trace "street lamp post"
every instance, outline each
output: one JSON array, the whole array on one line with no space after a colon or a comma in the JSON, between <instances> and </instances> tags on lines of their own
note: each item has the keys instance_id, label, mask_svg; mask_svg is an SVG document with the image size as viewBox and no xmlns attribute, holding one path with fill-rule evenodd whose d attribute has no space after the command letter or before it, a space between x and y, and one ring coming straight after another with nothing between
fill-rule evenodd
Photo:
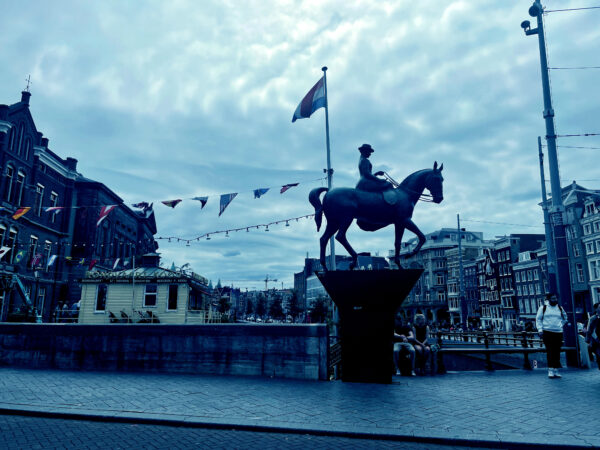
<instances>
[{"instance_id":1,"label":"street lamp post","mask_svg":"<svg viewBox=\"0 0 600 450\"><path fill-rule=\"evenodd\" d=\"M549 286L550 290L559 294L560 301L565 311L571 319L571 325L565 328L565 346L577 348L578 344L576 333L575 311L573 307L569 269L569 264L564 219L565 211L562 199L556 144L556 135L554 123L554 111L552 105L548 72L547 56L543 24L543 9L540 0L535 0L529 11L530 16L537 18L537 28L531 30L529 21L522 21L521 26L527 36L538 34L544 107L543 116L545 120L550 180L551 184L552 204L550 212L554 242L555 256L555 266L557 274L557 287ZM578 367L578 359L577 352L567 352L567 364L572 367Z\"/></svg>"}]
</instances>

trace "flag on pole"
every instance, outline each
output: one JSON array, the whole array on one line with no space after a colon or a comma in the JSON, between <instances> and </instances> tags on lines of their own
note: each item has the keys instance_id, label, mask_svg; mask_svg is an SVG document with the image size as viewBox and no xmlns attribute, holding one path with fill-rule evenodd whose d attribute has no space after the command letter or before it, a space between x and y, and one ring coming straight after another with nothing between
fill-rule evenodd
<instances>
[{"instance_id":1,"label":"flag on pole","mask_svg":"<svg viewBox=\"0 0 600 450\"><path fill-rule=\"evenodd\" d=\"M107 206L102 206L100 212L99 217L97 223L97 228L100 224L117 205L109 205Z\"/></svg>"},{"instance_id":2,"label":"flag on pole","mask_svg":"<svg viewBox=\"0 0 600 450\"><path fill-rule=\"evenodd\" d=\"M282 194L292 187L296 186L300 183L290 183L292 184L287 184L281 187L280 193Z\"/></svg>"},{"instance_id":3,"label":"flag on pole","mask_svg":"<svg viewBox=\"0 0 600 450\"><path fill-rule=\"evenodd\" d=\"M113 271L116 270L117 267L119 263L120 259L121 258L117 258L114 263L112 269Z\"/></svg>"},{"instance_id":4,"label":"flag on pole","mask_svg":"<svg viewBox=\"0 0 600 450\"><path fill-rule=\"evenodd\" d=\"M39 264L41 260L42 255L38 253L38 254L33 255L31 260L30 263L31 267L37 267Z\"/></svg>"},{"instance_id":5,"label":"flag on pole","mask_svg":"<svg viewBox=\"0 0 600 450\"><path fill-rule=\"evenodd\" d=\"M162 201L160 202L169 207L174 208L183 200L180 199L177 199L173 200Z\"/></svg>"},{"instance_id":6,"label":"flag on pole","mask_svg":"<svg viewBox=\"0 0 600 450\"><path fill-rule=\"evenodd\" d=\"M48 260L46 266L48 268L52 266L56 260L57 259L57 255L52 255Z\"/></svg>"},{"instance_id":7,"label":"flag on pole","mask_svg":"<svg viewBox=\"0 0 600 450\"><path fill-rule=\"evenodd\" d=\"M220 200L220 207L219 216L220 216L231 202L237 195L237 193L232 193L228 194L225 194L221 195Z\"/></svg>"},{"instance_id":8,"label":"flag on pole","mask_svg":"<svg viewBox=\"0 0 600 450\"><path fill-rule=\"evenodd\" d=\"M267 192L270 188L258 188L260 189L256 189L252 192L254 192L254 199L259 198Z\"/></svg>"},{"instance_id":9,"label":"flag on pole","mask_svg":"<svg viewBox=\"0 0 600 450\"><path fill-rule=\"evenodd\" d=\"M203 196L201 197L193 197L192 200L195 200L200 202L201 204L201 209L203 209L207 202L208 198L207 196Z\"/></svg>"},{"instance_id":10,"label":"flag on pole","mask_svg":"<svg viewBox=\"0 0 600 450\"><path fill-rule=\"evenodd\" d=\"M57 213L61 210L65 208L65 207L54 206L52 207L47 207L43 210L46 212L52 212Z\"/></svg>"},{"instance_id":11,"label":"flag on pole","mask_svg":"<svg viewBox=\"0 0 600 450\"><path fill-rule=\"evenodd\" d=\"M25 256L25 251L23 250L21 250L16 253L14 260L16 263L20 263L24 256Z\"/></svg>"},{"instance_id":12,"label":"flag on pole","mask_svg":"<svg viewBox=\"0 0 600 450\"><path fill-rule=\"evenodd\" d=\"M318 109L326 106L326 100L324 84L324 77L322 77L312 88L301 101L294 113L292 120L294 123L297 119L308 118Z\"/></svg>"},{"instance_id":13,"label":"flag on pole","mask_svg":"<svg viewBox=\"0 0 600 450\"><path fill-rule=\"evenodd\" d=\"M12 217L15 220L19 219L21 217L27 213L31 208L32 207L24 207L17 209L17 210Z\"/></svg>"},{"instance_id":14,"label":"flag on pole","mask_svg":"<svg viewBox=\"0 0 600 450\"><path fill-rule=\"evenodd\" d=\"M11 249L11 247L2 246L0 249L0 261Z\"/></svg>"}]
</instances>

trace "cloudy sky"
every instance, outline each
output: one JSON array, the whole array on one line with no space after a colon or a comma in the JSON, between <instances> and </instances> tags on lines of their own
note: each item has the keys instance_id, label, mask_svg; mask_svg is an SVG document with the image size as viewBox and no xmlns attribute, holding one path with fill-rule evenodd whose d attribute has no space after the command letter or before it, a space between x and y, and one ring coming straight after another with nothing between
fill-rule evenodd
<instances>
[{"instance_id":1,"label":"cloudy sky","mask_svg":"<svg viewBox=\"0 0 600 450\"><path fill-rule=\"evenodd\" d=\"M0 103L17 103L27 75L31 74L31 110L38 129L50 140L50 148L62 157L76 157L81 174L105 183L128 203L154 201L159 237L171 236L192 239L205 233L268 223L313 213L307 192L320 185L326 163L324 109L309 118L290 123L297 104L322 75L321 66L328 66L329 116L334 186L353 186L358 178L358 146L367 141L376 149L371 159L375 170L385 170L399 181L412 172L444 162L444 203L419 203L413 219L425 234L443 227L455 227L457 212L468 230L483 231L485 239L509 233L543 233L537 136L545 134L537 36L526 37L520 27L532 1L325 1L97 1L41 1L5 2L0 19L0 48L3 64L0 73ZM277 287L293 286L293 273L301 270L305 256L317 257L319 235L311 218L283 224L190 242L159 241L164 265L187 263L209 279L244 288L264 287L264 277L277 278ZM545 17L550 67L600 66L600 9L549 13ZM599 133L600 94L597 81L600 70L552 70L550 74L558 134ZM559 159L563 185L575 180L588 188L600 188L599 150L568 147L600 147L600 137L560 138ZM353 226L347 237L356 250L387 255L394 243L391 227L371 234ZM596 6L591 0L545 1L548 10ZM221 217L217 217L220 194L239 193ZM175 210L160 204L160 200L185 199ZM204 209L188 198L207 195L210 199ZM261 199L253 199L252 189L271 187ZM301 184L280 195L281 185L297 182Z\"/></svg>"}]
</instances>

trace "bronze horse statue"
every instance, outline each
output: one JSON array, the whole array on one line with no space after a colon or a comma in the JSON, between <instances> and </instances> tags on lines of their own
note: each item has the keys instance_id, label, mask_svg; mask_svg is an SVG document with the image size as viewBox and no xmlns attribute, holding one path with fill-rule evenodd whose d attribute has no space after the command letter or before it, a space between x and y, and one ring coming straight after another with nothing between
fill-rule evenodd
<instances>
[{"instance_id":1,"label":"bronze horse statue","mask_svg":"<svg viewBox=\"0 0 600 450\"><path fill-rule=\"evenodd\" d=\"M415 205L422 196L427 197L423 192L426 188L430 193L431 201L439 204L443 199L443 178L441 174L443 168L443 164L438 168L436 161L432 169L424 169L413 173L407 177L395 188L384 192L372 192L351 188L335 188L326 193L321 204L320 197L322 192L329 191L326 187L314 188L309 195L309 200L315 209L315 220L318 232L321 226L323 212L327 220L327 226L320 240L320 263L327 271L325 253L328 240L337 232L336 240L341 243L351 256L350 271L357 266L357 254L347 240L346 233L355 218L360 228L366 231L375 231L391 224L395 225L395 251L394 262L400 267L399 253L404 232L406 228L418 237L418 244L406 257L412 256L418 252L426 240L424 235L412 221L412 216Z\"/></svg>"}]
</instances>

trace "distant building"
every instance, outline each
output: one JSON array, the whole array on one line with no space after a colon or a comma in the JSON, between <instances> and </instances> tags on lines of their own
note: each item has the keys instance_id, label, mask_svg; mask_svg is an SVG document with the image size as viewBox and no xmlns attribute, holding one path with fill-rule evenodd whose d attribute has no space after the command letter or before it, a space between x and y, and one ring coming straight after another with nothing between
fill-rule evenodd
<instances>
[{"instance_id":1,"label":"distant building","mask_svg":"<svg viewBox=\"0 0 600 450\"><path fill-rule=\"evenodd\" d=\"M80 280L90 268L104 270L134 267L134 258L159 248L153 237L157 230L151 206L144 211L133 211L112 191L101 183L86 178L77 172L77 160L69 157L62 159L49 148L49 141L37 129L30 111L30 92L22 92L21 101L11 105L0 105L0 162L3 176L0 182L0 246L9 249L0 260L0 308L0 321L10 320L18 311L35 308L38 321L51 321L59 303L73 304L82 298ZM103 221L97 226L101 206L117 205ZM14 215L23 208L29 208L22 216ZM60 208L52 211L46 208Z\"/></svg>"},{"instance_id":2,"label":"distant building","mask_svg":"<svg viewBox=\"0 0 600 450\"><path fill-rule=\"evenodd\" d=\"M430 322L436 322L441 325L446 324L458 323L460 318L460 306L458 302L459 279L458 268L458 230L454 228L443 228L437 231L427 234L425 243L416 255L400 260L404 267L423 267L425 271L403 303L399 312L408 321L413 321L415 314L420 313L424 314ZM490 242L483 240L483 232L461 231L461 242L463 250L463 257L470 260L490 246ZM401 256L411 252L418 242L417 237L402 243ZM451 300L448 293L449 275L451 280ZM389 255L390 261L393 261L394 250L390 250ZM450 252L450 276L449 272L447 252ZM452 314L450 314L449 301L451 301ZM473 310L477 310L477 306L472 306Z\"/></svg>"},{"instance_id":3,"label":"distant building","mask_svg":"<svg viewBox=\"0 0 600 450\"><path fill-rule=\"evenodd\" d=\"M519 321L525 322L535 322L535 316L540 305L542 305L547 291L547 282L544 283L545 276L540 263L537 252L529 251L525 251L518 254L518 261L512 264L516 293L515 292L516 303L519 313Z\"/></svg>"},{"instance_id":4,"label":"distant building","mask_svg":"<svg viewBox=\"0 0 600 450\"><path fill-rule=\"evenodd\" d=\"M116 271L90 271L82 280L82 289L78 322L84 324L137 323L192 324L220 321L220 316L212 305L210 292L207 287L207 280L199 275L180 272L159 267L159 254L148 254L143 256L140 267Z\"/></svg>"}]
</instances>

